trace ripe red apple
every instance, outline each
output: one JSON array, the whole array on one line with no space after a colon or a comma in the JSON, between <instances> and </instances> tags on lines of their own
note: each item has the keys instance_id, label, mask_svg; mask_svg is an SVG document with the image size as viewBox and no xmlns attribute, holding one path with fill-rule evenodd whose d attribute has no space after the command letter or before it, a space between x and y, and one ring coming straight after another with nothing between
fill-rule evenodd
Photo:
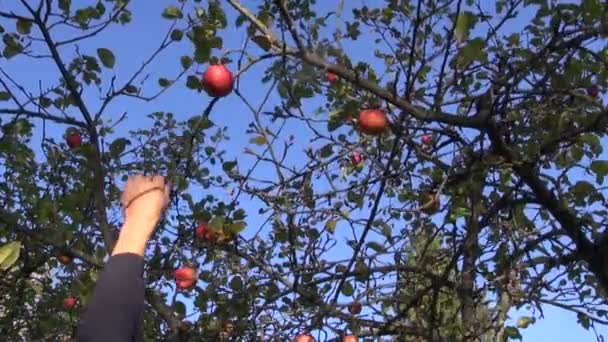
<instances>
[{"instance_id":1,"label":"ripe red apple","mask_svg":"<svg viewBox=\"0 0 608 342\"><path fill-rule=\"evenodd\" d=\"M196 283L197 279L196 274L196 270L189 266L184 266L179 268L174 271L174 276L177 288L186 290L193 288Z\"/></svg>"},{"instance_id":2,"label":"ripe red apple","mask_svg":"<svg viewBox=\"0 0 608 342\"><path fill-rule=\"evenodd\" d=\"M421 139L422 143L425 145L430 145L432 142L432 136L427 134L428 135L424 135Z\"/></svg>"},{"instance_id":3,"label":"ripe red apple","mask_svg":"<svg viewBox=\"0 0 608 342\"><path fill-rule=\"evenodd\" d=\"M325 76L327 80L330 84L332 84L338 81L338 77L337 75L333 73L328 71L329 72L326 72Z\"/></svg>"},{"instance_id":4,"label":"ripe red apple","mask_svg":"<svg viewBox=\"0 0 608 342\"><path fill-rule=\"evenodd\" d=\"M196 238L202 240L206 241L210 241L213 240L214 236L215 235L213 230L209 227L208 223L204 222L201 222L197 227L195 232Z\"/></svg>"},{"instance_id":5,"label":"ripe red apple","mask_svg":"<svg viewBox=\"0 0 608 342\"><path fill-rule=\"evenodd\" d=\"M587 92L588 96L595 98L598 97L599 93L600 93L600 89L597 85L593 85L588 88L587 87Z\"/></svg>"},{"instance_id":6,"label":"ripe red apple","mask_svg":"<svg viewBox=\"0 0 608 342\"><path fill-rule=\"evenodd\" d=\"M363 157L361 153L356 151L352 153L350 157L351 163L356 166L357 165L358 165L363 161Z\"/></svg>"},{"instance_id":7,"label":"ripe red apple","mask_svg":"<svg viewBox=\"0 0 608 342\"><path fill-rule=\"evenodd\" d=\"M77 299L73 297L68 297L64 299L64 308L68 309L72 309L76 304L77 303Z\"/></svg>"},{"instance_id":8,"label":"ripe red apple","mask_svg":"<svg viewBox=\"0 0 608 342\"><path fill-rule=\"evenodd\" d=\"M352 335L347 335L343 337L342 341L345 342L357 342L358 340L358 338L354 335L350 334Z\"/></svg>"},{"instance_id":9,"label":"ripe red apple","mask_svg":"<svg viewBox=\"0 0 608 342\"><path fill-rule=\"evenodd\" d=\"M233 89L234 79L232 72L227 68L223 65L211 65L204 73L201 81L203 88L209 96L216 97L222 97L226 96L231 93L232 89Z\"/></svg>"},{"instance_id":10,"label":"ripe red apple","mask_svg":"<svg viewBox=\"0 0 608 342\"><path fill-rule=\"evenodd\" d=\"M80 134L76 131L71 131L66 137L66 142L68 146L72 149L80 147L82 144L82 138Z\"/></svg>"},{"instance_id":11,"label":"ripe red apple","mask_svg":"<svg viewBox=\"0 0 608 342\"><path fill-rule=\"evenodd\" d=\"M308 334L301 334L296 337L296 342L315 342L315 339L311 336Z\"/></svg>"},{"instance_id":12,"label":"ripe red apple","mask_svg":"<svg viewBox=\"0 0 608 342\"><path fill-rule=\"evenodd\" d=\"M349 312L353 315L356 315L362 312L362 306L360 302L356 301L352 303L348 306L348 308Z\"/></svg>"},{"instance_id":13,"label":"ripe red apple","mask_svg":"<svg viewBox=\"0 0 608 342\"><path fill-rule=\"evenodd\" d=\"M357 123L360 131L366 134L373 135L378 135L384 132L388 124L386 115L383 110L377 109L368 109L361 112L358 119Z\"/></svg>"},{"instance_id":14,"label":"ripe red apple","mask_svg":"<svg viewBox=\"0 0 608 342\"><path fill-rule=\"evenodd\" d=\"M68 252L61 252L57 257L57 259L61 264L66 265L70 264L73 260L73 256Z\"/></svg>"}]
</instances>

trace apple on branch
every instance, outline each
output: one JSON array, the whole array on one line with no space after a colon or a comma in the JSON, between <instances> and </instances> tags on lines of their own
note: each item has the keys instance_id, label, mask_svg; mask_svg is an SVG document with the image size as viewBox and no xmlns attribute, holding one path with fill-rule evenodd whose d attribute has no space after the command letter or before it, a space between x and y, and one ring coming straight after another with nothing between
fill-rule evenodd
<instances>
[{"instance_id":1,"label":"apple on branch","mask_svg":"<svg viewBox=\"0 0 608 342\"><path fill-rule=\"evenodd\" d=\"M70 149L74 149L80 147L82 144L82 137L80 133L75 129L69 129L65 138L66 143Z\"/></svg>"},{"instance_id":2,"label":"apple on branch","mask_svg":"<svg viewBox=\"0 0 608 342\"><path fill-rule=\"evenodd\" d=\"M354 335L350 334L343 337L342 342L357 342L358 340L358 338Z\"/></svg>"},{"instance_id":3,"label":"apple on branch","mask_svg":"<svg viewBox=\"0 0 608 342\"><path fill-rule=\"evenodd\" d=\"M73 297L68 297L64 299L64 304L63 302L64 308L68 309L68 310L73 308L76 304L77 303L77 299Z\"/></svg>"},{"instance_id":4,"label":"apple on branch","mask_svg":"<svg viewBox=\"0 0 608 342\"><path fill-rule=\"evenodd\" d=\"M296 342L315 342L315 340L312 336L307 333L303 333L305 334L301 334L296 337Z\"/></svg>"},{"instance_id":5,"label":"apple on branch","mask_svg":"<svg viewBox=\"0 0 608 342\"><path fill-rule=\"evenodd\" d=\"M197 281L197 277L195 269L189 266L184 266L179 268L174 271L174 276L177 288L183 290L187 290L192 289L195 285Z\"/></svg>"},{"instance_id":6,"label":"apple on branch","mask_svg":"<svg viewBox=\"0 0 608 342\"><path fill-rule=\"evenodd\" d=\"M356 151L351 154L350 159L352 165L355 166L359 165L363 160L363 157L361 153L357 151Z\"/></svg>"},{"instance_id":7,"label":"apple on branch","mask_svg":"<svg viewBox=\"0 0 608 342\"><path fill-rule=\"evenodd\" d=\"M331 84L332 84L338 81L338 76L332 72L327 71L325 75L326 80Z\"/></svg>"},{"instance_id":8,"label":"apple on branch","mask_svg":"<svg viewBox=\"0 0 608 342\"><path fill-rule=\"evenodd\" d=\"M383 133L386 129L388 125L388 121L385 112L380 109L368 109L361 112L357 121L358 129L363 133L370 135L379 135Z\"/></svg>"},{"instance_id":9,"label":"apple on branch","mask_svg":"<svg viewBox=\"0 0 608 342\"><path fill-rule=\"evenodd\" d=\"M223 97L229 95L232 91L234 83L234 78L232 73L224 64L219 64L215 65L211 65L203 74L201 82L203 88L210 97Z\"/></svg>"},{"instance_id":10,"label":"apple on branch","mask_svg":"<svg viewBox=\"0 0 608 342\"><path fill-rule=\"evenodd\" d=\"M353 315L358 315L362 310L362 305L360 302L356 301L355 301L349 305L348 308L349 313L350 313Z\"/></svg>"},{"instance_id":11,"label":"apple on branch","mask_svg":"<svg viewBox=\"0 0 608 342\"><path fill-rule=\"evenodd\" d=\"M59 253L56 258L61 264L66 265L70 264L73 260L73 256L70 252L64 251L63 251Z\"/></svg>"},{"instance_id":12,"label":"apple on branch","mask_svg":"<svg viewBox=\"0 0 608 342\"><path fill-rule=\"evenodd\" d=\"M196 228L195 233L197 239L208 242L211 242L214 238L215 233L211 228L207 222L200 222Z\"/></svg>"},{"instance_id":13,"label":"apple on branch","mask_svg":"<svg viewBox=\"0 0 608 342\"><path fill-rule=\"evenodd\" d=\"M426 134L422 136L421 140L422 144L426 145L428 146L432 144L433 140L431 135L427 134Z\"/></svg>"}]
</instances>

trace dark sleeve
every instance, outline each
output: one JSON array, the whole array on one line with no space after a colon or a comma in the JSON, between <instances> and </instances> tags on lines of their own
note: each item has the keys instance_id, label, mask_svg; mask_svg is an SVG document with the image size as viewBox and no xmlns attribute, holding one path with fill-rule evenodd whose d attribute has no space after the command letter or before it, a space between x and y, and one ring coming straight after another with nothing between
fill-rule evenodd
<instances>
[{"instance_id":1,"label":"dark sleeve","mask_svg":"<svg viewBox=\"0 0 608 342\"><path fill-rule=\"evenodd\" d=\"M144 262L140 255L128 253L111 256L98 280L91 300L85 313L82 317L79 325L76 340L80 342L131 342L137 340L141 329L140 327L144 308L144 299L145 285L142 277Z\"/></svg>"}]
</instances>

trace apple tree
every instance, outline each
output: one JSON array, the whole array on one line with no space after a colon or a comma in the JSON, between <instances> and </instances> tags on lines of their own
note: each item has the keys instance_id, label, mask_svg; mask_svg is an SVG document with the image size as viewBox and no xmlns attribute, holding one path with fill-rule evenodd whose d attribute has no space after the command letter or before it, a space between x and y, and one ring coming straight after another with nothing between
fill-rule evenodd
<instances>
[{"instance_id":1,"label":"apple tree","mask_svg":"<svg viewBox=\"0 0 608 342\"><path fill-rule=\"evenodd\" d=\"M599 0L583 0L575 4L544 0L429 0L343 1L285 0L171 0L148 3L123 0L14 0L0 5L0 272L0 334L10 340L70 340L92 294L97 278L115 243L123 219L118 194L130 173L164 174L172 184L171 203L146 251L144 340L286 341L309 334L319 341L338 341L347 335L402 341L503 341L520 337L550 306L576 313L579 325L602 338L595 328L608 325L608 215L604 179L608 172L608 159L603 149L608 123L604 92L608 84L608 4Z\"/></svg>"}]
</instances>

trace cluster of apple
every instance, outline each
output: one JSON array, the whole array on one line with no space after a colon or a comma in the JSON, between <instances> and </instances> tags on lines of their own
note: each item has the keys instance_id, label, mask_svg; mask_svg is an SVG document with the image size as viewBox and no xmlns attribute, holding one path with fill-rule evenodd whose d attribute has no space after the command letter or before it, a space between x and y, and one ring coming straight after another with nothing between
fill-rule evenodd
<instances>
[{"instance_id":1,"label":"cluster of apple","mask_svg":"<svg viewBox=\"0 0 608 342\"><path fill-rule=\"evenodd\" d=\"M358 315L362 310L362 304L357 301L353 301L348 307L348 311L353 315ZM296 336L296 342L315 342L315 339L308 333L304 333ZM352 334L348 334L350 335L346 335L342 338L342 342L357 342L358 338Z\"/></svg>"},{"instance_id":2,"label":"cluster of apple","mask_svg":"<svg viewBox=\"0 0 608 342\"><path fill-rule=\"evenodd\" d=\"M62 264L66 265L70 264L73 260L73 255L68 251L61 251L56 257L57 261ZM63 305L65 309L69 310L76 306L77 302L77 298L70 296L66 298L65 298L63 302Z\"/></svg>"},{"instance_id":3,"label":"cluster of apple","mask_svg":"<svg viewBox=\"0 0 608 342\"><path fill-rule=\"evenodd\" d=\"M206 222L200 222L195 229L195 236L197 240L207 243L214 243L226 241L227 237L222 229L215 230ZM177 288L181 290L187 290L191 289L195 286L197 277L196 276L196 269L188 265L186 265L179 268L174 271L174 276Z\"/></svg>"},{"instance_id":4,"label":"cluster of apple","mask_svg":"<svg viewBox=\"0 0 608 342\"><path fill-rule=\"evenodd\" d=\"M371 109L366 109L360 112L359 116L356 122L358 130L364 134L376 136L382 134L386 129L388 125L388 120L385 112L378 108L369 108ZM356 166L362 162L363 158L360 152L356 152L351 153L350 160L351 164ZM326 72L325 77L328 83L335 84L339 78L334 72ZM426 134L421 137L422 144L427 148L433 144L433 139L431 135ZM346 121L352 121L352 117L348 117Z\"/></svg>"}]
</instances>

